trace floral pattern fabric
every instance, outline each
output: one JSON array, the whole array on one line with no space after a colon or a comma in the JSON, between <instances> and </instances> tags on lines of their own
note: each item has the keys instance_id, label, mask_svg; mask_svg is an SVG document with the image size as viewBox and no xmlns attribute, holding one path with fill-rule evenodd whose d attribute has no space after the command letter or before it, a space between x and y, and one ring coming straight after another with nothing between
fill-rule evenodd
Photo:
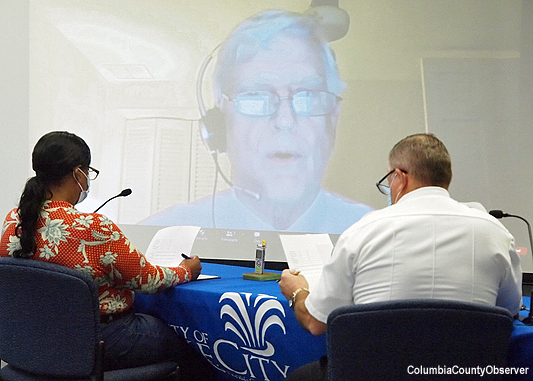
<instances>
[{"instance_id":1,"label":"floral pattern fabric","mask_svg":"<svg viewBox=\"0 0 533 381\"><path fill-rule=\"evenodd\" d=\"M82 213L76 210L72 204L64 201L47 201L42 209L36 236L37 249L33 256L34 259L58 264L85 272L93 278L98 286L101 314L112 314L121 312L130 308L133 302L135 292L151 294L181 283L189 281L191 274L190 269L183 265L173 268L152 265L146 259L134 246L114 223L105 216L95 213ZM7 216L3 224L0 245L0 256L11 256L16 249L20 247L20 242L14 231L19 221L17 209L13 209Z\"/></svg>"}]
</instances>

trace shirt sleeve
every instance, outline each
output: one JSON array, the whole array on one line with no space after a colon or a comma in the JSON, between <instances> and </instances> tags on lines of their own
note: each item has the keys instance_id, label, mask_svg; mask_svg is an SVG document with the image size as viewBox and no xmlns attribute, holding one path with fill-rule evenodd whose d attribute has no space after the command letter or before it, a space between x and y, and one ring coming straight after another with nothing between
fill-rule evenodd
<instances>
[{"instance_id":1,"label":"shirt sleeve","mask_svg":"<svg viewBox=\"0 0 533 381\"><path fill-rule=\"evenodd\" d=\"M98 230L92 230L92 235L99 243L101 238L105 237L109 244L99 249L99 245L94 246L98 251L92 255L98 256L98 264L102 267L105 274L105 281L112 283L115 288L127 288L139 293L153 294L166 288L190 281L191 277L191 270L183 264L177 267L168 267L152 265L141 252L136 249L132 243L123 233L118 226L102 215L94 214L95 225L100 221Z\"/></svg>"},{"instance_id":2,"label":"shirt sleeve","mask_svg":"<svg viewBox=\"0 0 533 381\"><path fill-rule=\"evenodd\" d=\"M2 226L1 236L0 243L0 256L7 256L12 254L16 249L20 248L20 240L16 237L15 232L16 227L19 221L17 211L17 209L15 208L7 214Z\"/></svg>"},{"instance_id":3,"label":"shirt sleeve","mask_svg":"<svg viewBox=\"0 0 533 381\"><path fill-rule=\"evenodd\" d=\"M317 285L313 287L311 292L304 302L308 311L314 318L326 324L330 313L335 309L339 307L353 304L353 286L355 282L355 271L354 266L352 244L348 245L350 239L343 234L339 239L332 254L331 261L325 265Z\"/></svg>"},{"instance_id":4,"label":"shirt sleeve","mask_svg":"<svg viewBox=\"0 0 533 381\"><path fill-rule=\"evenodd\" d=\"M522 304L522 273L520 259L515 246L514 239L510 240L508 255L509 253L508 261L504 266L505 269L504 276L500 284L500 288L497 295L496 305L506 308L514 315L518 315Z\"/></svg>"}]
</instances>

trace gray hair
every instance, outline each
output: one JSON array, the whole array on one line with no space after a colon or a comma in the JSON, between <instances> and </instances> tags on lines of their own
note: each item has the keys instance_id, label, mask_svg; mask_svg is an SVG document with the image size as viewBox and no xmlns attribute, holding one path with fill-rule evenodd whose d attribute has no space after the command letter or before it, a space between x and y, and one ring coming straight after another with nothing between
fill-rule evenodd
<instances>
[{"instance_id":1,"label":"gray hair","mask_svg":"<svg viewBox=\"0 0 533 381\"><path fill-rule=\"evenodd\" d=\"M433 134L420 133L408 136L397 143L390 152L389 157L389 164L391 168L398 168L410 174L414 178L427 186L439 186L447 189L451 181L452 176L451 159L448 151L444 144Z\"/></svg>"},{"instance_id":2,"label":"gray hair","mask_svg":"<svg viewBox=\"0 0 533 381\"><path fill-rule=\"evenodd\" d=\"M226 92L229 86L228 80L231 76L231 71L238 65L251 59L260 51L264 49L278 35L283 34L308 40L310 45L315 46L317 51L321 54L326 73L326 84L330 92L339 95L345 86L340 77L334 53L321 33L315 21L310 18L298 13L279 10L269 10L257 14L245 20L234 29L222 44L218 52L217 63L214 70L214 86L215 98L219 104L222 94Z\"/></svg>"}]
</instances>

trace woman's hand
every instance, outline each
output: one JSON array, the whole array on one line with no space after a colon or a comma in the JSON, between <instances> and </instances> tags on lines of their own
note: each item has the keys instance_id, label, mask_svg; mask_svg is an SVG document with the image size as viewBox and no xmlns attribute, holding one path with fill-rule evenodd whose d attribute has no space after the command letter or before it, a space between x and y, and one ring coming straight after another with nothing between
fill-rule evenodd
<instances>
[{"instance_id":1,"label":"woman's hand","mask_svg":"<svg viewBox=\"0 0 533 381\"><path fill-rule=\"evenodd\" d=\"M189 259L185 259L180 263L183 265L187 266L191 270L191 274L192 276L191 280L196 280L200 274L202 269L202 266L200 260L198 256L193 256Z\"/></svg>"}]
</instances>

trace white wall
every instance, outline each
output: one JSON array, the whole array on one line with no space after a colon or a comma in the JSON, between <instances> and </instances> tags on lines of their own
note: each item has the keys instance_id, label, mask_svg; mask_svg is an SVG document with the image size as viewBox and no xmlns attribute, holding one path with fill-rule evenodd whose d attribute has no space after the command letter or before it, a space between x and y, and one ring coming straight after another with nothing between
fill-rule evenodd
<instances>
[{"instance_id":1,"label":"white wall","mask_svg":"<svg viewBox=\"0 0 533 381\"><path fill-rule=\"evenodd\" d=\"M27 1L8 2L4 1L0 3L0 70L0 185L0 213L2 217L17 204L23 184L29 175L29 145L28 141L29 109L29 43L28 39L29 7Z\"/></svg>"}]
</instances>

